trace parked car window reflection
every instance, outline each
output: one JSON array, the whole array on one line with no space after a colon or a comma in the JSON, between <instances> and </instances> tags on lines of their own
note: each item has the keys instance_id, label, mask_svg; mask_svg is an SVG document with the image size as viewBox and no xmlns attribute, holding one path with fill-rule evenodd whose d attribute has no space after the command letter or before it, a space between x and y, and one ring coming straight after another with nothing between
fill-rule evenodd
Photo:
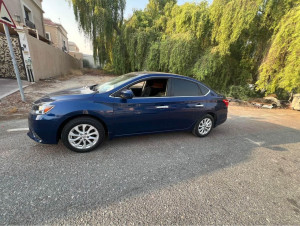
<instances>
[{"instance_id":1,"label":"parked car window reflection","mask_svg":"<svg viewBox=\"0 0 300 226\"><path fill-rule=\"evenodd\" d=\"M127 82L133 78L137 76L136 75L135 73L130 73L128 74L124 74L126 75L119 76L116 78L110 81L103 84L99 85L95 88L99 93L104 93L110 91L119 86L126 83Z\"/></svg>"}]
</instances>

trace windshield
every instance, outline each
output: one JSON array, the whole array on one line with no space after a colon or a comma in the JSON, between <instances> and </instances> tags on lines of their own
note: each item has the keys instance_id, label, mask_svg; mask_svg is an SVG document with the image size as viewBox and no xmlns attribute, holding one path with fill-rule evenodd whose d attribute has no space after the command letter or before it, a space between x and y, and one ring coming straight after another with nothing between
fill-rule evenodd
<instances>
[{"instance_id":1,"label":"windshield","mask_svg":"<svg viewBox=\"0 0 300 226\"><path fill-rule=\"evenodd\" d=\"M100 85L98 85L94 88L100 93L104 93L110 91L119 86L123 84L124 84L131 79L137 75L134 73L130 73L128 74L124 74L126 75L119 76L116 78L110 81Z\"/></svg>"}]
</instances>

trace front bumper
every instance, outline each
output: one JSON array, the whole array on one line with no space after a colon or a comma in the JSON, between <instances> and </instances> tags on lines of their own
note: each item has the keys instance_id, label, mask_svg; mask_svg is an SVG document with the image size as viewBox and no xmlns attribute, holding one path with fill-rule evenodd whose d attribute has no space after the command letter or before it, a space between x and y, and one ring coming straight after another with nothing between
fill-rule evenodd
<instances>
[{"instance_id":1,"label":"front bumper","mask_svg":"<svg viewBox=\"0 0 300 226\"><path fill-rule=\"evenodd\" d=\"M57 135L59 127L59 120L52 116L46 115L34 115L30 113L28 117L28 121L29 131L27 134L30 138L39 143L48 144L57 144L58 142L58 135Z\"/></svg>"}]
</instances>

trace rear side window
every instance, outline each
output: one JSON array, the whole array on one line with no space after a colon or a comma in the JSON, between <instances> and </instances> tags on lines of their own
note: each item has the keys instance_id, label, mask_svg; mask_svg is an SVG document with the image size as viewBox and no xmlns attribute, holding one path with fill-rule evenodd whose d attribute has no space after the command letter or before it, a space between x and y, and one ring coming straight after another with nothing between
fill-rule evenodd
<instances>
[{"instance_id":1,"label":"rear side window","mask_svg":"<svg viewBox=\"0 0 300 226\"><path fill-rule=\"evenodd\" d=\"M200 88L202 95L206 95L210 90L204 86L203 85L199 85L200 87Z\"/></svg>"},{"instance_id":2,"label":"rear side window","mask_svg":"<svg viewBox=\"0 0 300 226\"><path fill-rule=\"evenodd\" d=\"M174 96L199 96L201 95L200 92L198 85L198 84L193 82L181 79L172 79L172 91L171 95Z\"/></svg>"}]
</instances>

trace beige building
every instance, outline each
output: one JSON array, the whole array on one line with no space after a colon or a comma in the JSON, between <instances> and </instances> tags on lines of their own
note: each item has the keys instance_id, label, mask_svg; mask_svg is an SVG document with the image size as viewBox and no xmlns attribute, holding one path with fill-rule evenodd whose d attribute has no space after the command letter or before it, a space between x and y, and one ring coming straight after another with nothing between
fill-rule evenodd
<instances>
[{"instance_id":1,"label":"beige building","mask_svg":"<svg viewBox=\"0 0 300 226\"><path fill-rule=\"evenodd\" d=\"M83 55L84 54L80 53L80 51L77 45L75 45L77 44L73 42L69 42L69 54L75 58L81 60L83 59Z\"/></svg>"},{"instance_id":2,"label":"beige building","mask_svg":"<svg viewBox=\"0 0 300 226\"><path fill-rule=\"evenodd\" d=\"M69 50L67 32L62 25L54 22L49 19L45 18L44 20L46 40L47 38L55 47L60 49L64 51L65 52L69 52Z\"/></svg>"},{"instance_id":3,"label":"beige building","mask_svg":"<svg viewBox=\"0 0 300 226\"><path fill-rule=\"evenodd\" d=\"M76 43L69 41L69 51L72 52L80 52L80 51L77 45L76 44Z\"/></svg>"},{"instance_id":4,"label":"beige building","mask_svg":"<svg viewBox=\"0 0 300 226\"><path fill-rule=\"evenodd\" d=\"M40 36L45 37L45 31L43 19L43 14L44 12L42 8L42 0L4 0L5 3L18 28L26 27L35 30Z\"/></svg>"},{"instance_id":5,"label":"beige building","mask_svg":"<svg viewBox=\"0 0 300 226\"><path fill-rule=\"evenodd\" d=\"M82 61L75 58L66 53L68 49L68 44L67 33L63 27L59 24L55 24L51 20L47 20L48 24L47 27L50 31L45 32L42 4L42 0L4 0L7 7L17 26L17 29L10 29L15 55L17 59L17 63L22 79L26 79L31 82L37 81L48 78L64 75L69 73L73 70L80 69L82 68ZM9 55L9 50L5 36L3 26L0 26L0 77L12 78L16 78L12 68L11 59Z\"/></svg>"}]
</instances>

